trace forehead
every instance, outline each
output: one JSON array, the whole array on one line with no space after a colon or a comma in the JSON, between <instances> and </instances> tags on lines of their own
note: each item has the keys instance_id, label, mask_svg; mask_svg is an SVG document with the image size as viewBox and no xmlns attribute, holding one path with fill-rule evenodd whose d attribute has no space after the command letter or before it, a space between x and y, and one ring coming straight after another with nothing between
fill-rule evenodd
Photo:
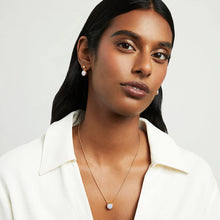
<instances>
[{"instance_id":1,"label":"forehead","mask_svg":"<svg viewBox=\"0 0 220 220\"><path fill-rule=\"evenodd\" d=\"M172 32L169 23L159 14L153 10L143 9L136 9L138 10L133 10L129 12L119 15L112 19L110 26L107 28L104 34L109 35L114 34L112 33L121 30L128 30L134 32L140 36L143 40L150 40L167 41L171 42L172 40Z\"/></svg>"}]
</instances>

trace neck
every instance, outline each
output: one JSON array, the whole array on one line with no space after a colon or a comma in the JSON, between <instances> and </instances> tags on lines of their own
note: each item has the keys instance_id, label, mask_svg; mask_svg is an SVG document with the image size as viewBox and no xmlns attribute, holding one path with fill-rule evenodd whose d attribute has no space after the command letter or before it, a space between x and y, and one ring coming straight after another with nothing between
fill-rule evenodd
<instances>
[{"instance_id":1,"label":"neck","mask_svg":"<svg viewBox=\"0 0 220 220\"><path fill-rule=\"evenodd\" d=\"M132 157L136 151L140 141L139 128L139 116L129 117L120 116L115 114L111 112L92 110L87 108L84 120L80 127L80 134L83 146L87 153L99 164L110 163L121 161L124 159Z\"/></svg>"}]
</instances>

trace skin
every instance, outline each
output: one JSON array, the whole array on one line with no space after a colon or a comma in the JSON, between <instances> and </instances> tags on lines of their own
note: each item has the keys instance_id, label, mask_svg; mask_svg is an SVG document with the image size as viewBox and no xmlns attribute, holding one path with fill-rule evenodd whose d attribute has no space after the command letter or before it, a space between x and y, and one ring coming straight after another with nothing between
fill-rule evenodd
<instances>
[{"instance_id":1,"label":"skin","mask_svg":"<svg viewBox=\"0 0 220 220\"><path fill-rule=\"evenodd\" d=\"M128 176L120 192L117 196L114 202L114 207L111 211L105 210L105 202L93 180L81 150L77 133L77 127L73 127L73 137L74 149L81 175L89 202L92 213L95 220L104 219L121 220L134 218L141 191L143 180L150 164L150 151L147 136L143 131L139 129L139 116L142 111L148 107L154 98L158 89L163 81L167 71L168 57L171 53L172 32L167 21L153 10L138 9L118 16L114 18L111 24L102 35L96 55L89 51L86 37L82 36L78 43L78 60L81 66L86 66L88 73L89 81L88 100L85 118L80 127L80 133L86 155L90 166L101 189L107 200L111 200L117 192L130 166L138 147L139 147L138 153ZM120 84L128 81L137 81L145 83L149 88L149 93L145 96L141 98L135 98L128 95Z\"/></svg>"}]
</instances>

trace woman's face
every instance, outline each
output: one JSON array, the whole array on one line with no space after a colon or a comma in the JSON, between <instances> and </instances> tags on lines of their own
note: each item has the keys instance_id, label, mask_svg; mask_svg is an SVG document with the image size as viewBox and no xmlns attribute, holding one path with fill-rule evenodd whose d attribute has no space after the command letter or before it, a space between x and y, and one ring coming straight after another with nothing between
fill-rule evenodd
<instances>
[{"instance_id":1,"label":"woman's face","mask_svg":"<svg viewBox=\"0 0 220 220\"><path fill-rule=\"evenodd\" d=\"M165 77L167 71L168 59L171 53L172 36L172 32L168 23L162 16L152 10L138 9L118 16L113 19L110 25L105 31L102 36L97 50L96 57L93 57L91 64L91 70L89 76L89 87L88 100L97 105L97 110L106 109L118 114L125 116L134 116L138 115L148 107L152 101Z\"/></svg>"}]
</instances>

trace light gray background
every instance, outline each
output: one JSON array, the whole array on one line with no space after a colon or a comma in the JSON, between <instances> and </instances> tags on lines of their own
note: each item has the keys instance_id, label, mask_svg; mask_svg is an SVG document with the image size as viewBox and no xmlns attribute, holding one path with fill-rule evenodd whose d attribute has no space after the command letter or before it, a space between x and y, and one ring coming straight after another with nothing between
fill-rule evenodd
<instances>
[{"instance_id":1,"label":"light gray background","mask_svg":"<svg viewBox=\"0 0 220 220\"><path fill-rule=\"evenodd\" d=\"M74 43L89 13L99 0L33 0L0 0L0 98L1 102L0 113L0 154L12 149L17 146L28 142L44 134L49 124L50 120L52 101L66 75ZM220 0L212 0L208 1L202 0L165 0L173 15L176 29L176 39L171 61L169 65L167 76L163 85L164 93L163 114L170 134L179 145L203 157L210 164L219 184L220 182L220 162L219 158L220 152L219 129L220 119L220 94L219 90L220 74L220 48L219 44L220 34Z\"/></svg>"}]
</instances>

